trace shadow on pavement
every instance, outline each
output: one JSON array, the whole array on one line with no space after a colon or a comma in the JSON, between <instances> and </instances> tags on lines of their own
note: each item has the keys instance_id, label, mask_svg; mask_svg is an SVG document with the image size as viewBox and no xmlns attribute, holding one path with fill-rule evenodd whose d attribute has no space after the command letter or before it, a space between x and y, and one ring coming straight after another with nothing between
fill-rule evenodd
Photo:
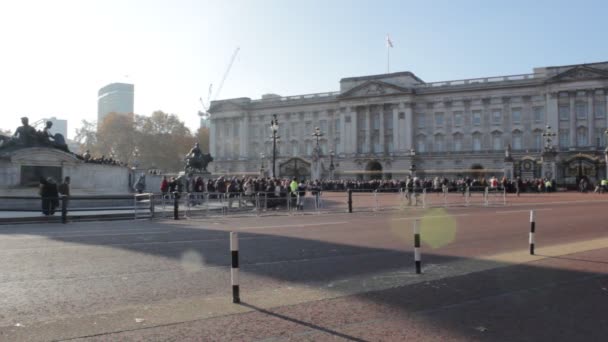
<instances>
[{"instance_id":1,"label":"shadow on pavement","mask_svg":"<svg viewBox=\"0 0 608 342\"><path fill-rule=\"evenodd\" d=\"M478 261L495 265L475 273L419 282L377 291L364 291L349 297L336 298L331 309L315 311L320 315L312 319L289 311L295 308L263 309L247 303L242 304L263 314L289 321L323 334L352 341L364 341L365 331L356 330L358 323L372 322L379 319L422 318L425 326L436 327L437 331L477 340L500 341L528 340L533 341L582 337L590 342L608 333L608 321L598 303L608 303L608 290L597 290L603 286L607 289L606 275L608 262L593 261L587 256L582 258L548 257L556 262L563 260L587 263L576 271L530 264L511 265L488 261ZM303 238L254 233L240 232L241 271L247 274L291 283L321 284L324 290L340 292L339 287L328 287L328 283L354 277L378 277L379 273L391 271L413 272L413 257L411 245L404 245L403 250L364 247ZM53 232L58 226L47 226L42 229L0 228L0 235L23 234L40 236L67 243L111 248L179 260L187 253L197 252L209 266L225 266L227 272L231 263L228 232L160 222L150 224L150 228L166 229L168 231L126 235L101 234L81 237L69 230L81 231L87 228L75 226L60 233ZM441 255L427 251L423 255L423 268L427 273L442 272L458 262L475 259ZM408 337L407 327L395 330L395 336ZM298 308L324 305L320 302L301 303ZM487 333L482 334L472 328L479 325L488 327ZM242 297L247 298L247 284L242 283ZM347 326L354 330L342 331L340 327ZM389 233L379 227L378 234ZM127 229L131 222L122 224ZM378 283L384 280L375 278Z\"/></svg>"}]
</instances>

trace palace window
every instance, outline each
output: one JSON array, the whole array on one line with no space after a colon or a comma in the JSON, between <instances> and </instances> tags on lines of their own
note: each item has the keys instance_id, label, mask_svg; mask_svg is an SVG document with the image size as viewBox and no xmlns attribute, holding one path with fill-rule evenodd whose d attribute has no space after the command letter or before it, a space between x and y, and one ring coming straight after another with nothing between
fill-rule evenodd
<instances>
[{"instance_id":1,"label":"palace window","mask_svg":"<svg viewBox=\"0 0 608 342\"><path fill-rule=\"evenodd\" d=\"M320 122L319 127L321 131L324 135L328 134L328 127L327 120L320 120Z\"/></svg>"},{"instance_id":2,"label":"palace window","mask_svg":"<svg viewBox=\"0 0 608 342\"><path fill-rule=\"evenodd\" d=\"M596 128L595 131L596 142L595 142L598 148L601 147L605 147L605 136L604 132L605 130L601 128Z\"/></svg>"},{"instance_id":3,"label":"palace window","mask_svg":"<svg viewBox=\"0 0 608 342\"><path fill-rule=\"evenodd\" d=\"M587 119L587 107L586 103L581 101L577 101L575 105L576 116L578 120L583 120Z\"/></svg>"},{"instance_id":4,"label":"palace window","mask_svg":"<svg viewBox=\"0 0 608 342\"><path fill-rule=\"evenodd\" d=\"M536 131L533 131L533 148L536 150L541 150L542 148L542 131L538 130L534 130Z\"/></svg>"},{"instance_id":5,"label":"palace window","mask_svg":"<svg viewBox=\"0 0 608 342\"><path fill-rule=\"evenodd\" d=\"M473 151L481 151L481 134L479 133L474 133L473 136Z\"/></svg>"},{"instance_id":6,"label":"palace window","mask_svg":"<svg viewBox=\"0 0 608 342\"><path fill-rule=\"evenodd\" d=\"M299 148L298 141L294 141L296 140L292 141L292 156L296 157L297 156L299 155Z\"/></svg>"},{"instance_id":7,"label":"palace window","mask_svg":"<svg viewBox=\"0 0 608 342\"><path fill-rule=\"evenodd\" d=\"M459 127L462 126L463 122L463 113L460 111L456 111L458 112L454 112L454 125L455 127Z\"/></svg>"},{"instance_id":8,"label":"palace window","mask_svg":"<svg viewBox=\"0 0 608 342\"><path fill-rule=\"evenodd\" d=\"M492 147L494 151L498 151L503 149L502 136L502 134L498 132L494 132L492 135Z\"/></svg>"},{"instance_id":9,"label":"palace window","mask_svg":"<svg viewBox=\"0 0 608 342\"><path fill-rule=\"evenodd\" d=\"M521 124L521 109L519 108L514 108L516 109L512 109L511 116L512 120L512 124Z\"/></svg>"},{"instance_id":10,"label":"palace window","mask_svg":"<svg viewBox=\"0 0 608 342\"><path fill-rule=\"evenodd\" d=\"M296 137L297 136L299 135L298 128L298 123L296 122L291 122L290 124L291 130L290 128L292 135L293 133Z\"/></svg>"},{"instance_id":11,"label":"palace window","mask_svg":"<svg viewBox=\"0 0 608 342\"><path fill-rule=\"evenodd\" d=\"M426 152L425 136L418 136L416 142L417 142L417 146L416 148L417 152L423 153Z\"/></svg>"},{"instance_id":12,"label":"palace window","mask_svg":"<svg viewBox=\"0 0 608 342\"><path fill-rule=\"evenodd\" d=\"M307 140L305 144L306 144L306 155L312 155L312 149L313 151L312 145L312 141L308 140Z\"/></svg>"},{"instance_id":13,"label":"palace window","mask_svg":"<svg viewBox=\"0 0 608 342\"><path fill-rule=\"evenodd\" d=\"M583 146L587 146L588 144L587 128L585 127L579 127L576 132L576 136L577 146L581 147Z\"/></svg>"},{"instance_id":14,"label":"palace window","mask_svg":"<svg viewBox=\"0 0 608 342\"><path fill-rule=\"evenodd\" d=\"M570 137L569 136L569 130L565 129L561 129L559 132L559 147L561 148L565 148L569 147L569 141Z\"/></svg>"},{"instance_id":15,"label":"palace window","mask_svg":"<svg viewBox=\"0 0 608 342\"><path fill-rule=\"evenodd\" d=\"M463 138L462 134L455 134L454 137L453 148L455 152L459 152L462 151L462 144Z\"/></svg>"},{"instance_id":16,"label":"palace window","mask_svg":"<svg viewBox=\"0 0 608 342\"><path fill-rule=\"evenodd\" d=\"M533 111L534 121L535 123L539 123L543 122L543 107L534 107Z\"/></svg>"},{"instance_id":17,"label":"palace window","mask_svg":"<svg viewBox=\"0 0 608 342\"><path fill-rule=\"evenodd\" d=\"M435 134L434 151L437 152L443 152L444 150L444 136L441 134L437 134L436 136Z\"/></svg>"},{"instance_id":18,"label":"palace window","mask_svg":"<svg viewBox=\"0 0 608 342\"><path fill-rule=\"evenodd\" d=\"M442 113L435 113L435 127L442 127L444 124L444 114Z\"/></svg>"},{"instance_id":19,"label":"palace window","mask_svg":"<svg viewBox=\"0 0 608 342\"><path fill-rule=\"evenodd\" d=\"M604 118L606 115L606 102L604 101L599 101L596 99L594 108L595 110L595 117L598 118Z\"/></svg>"},{"instance_id":20,"label":"palace window","mask_svg":"<svg viewBox=\"0 0 608 342\"><path fill-rule=\"evenodd\" d=\"M480 126L481 124L481 112L479 111L473 111L472 116L472 122L474 126Z\"/></svg>"},{"instance_id":21,"label":"palace window","mask_svg":"<svg viewBox=\"0 0 608 342\"><path fill-rule=\"evenodd\" d=\"M425 128L425 117L424 113L420 113L416 115L417 123L417 128L421 129Z\"/></svg>"},{"instance_id":22,"label":"palace window","mask_svg":"<svg viewBox=\"0 0 608 342\"><path fill-rule=\"evenodd\" d=\"M339 118L338 118L334 120L334 131L336 136L337 136L341 135L339 134L341 129L340 125L341 123Z\"/></svg>"},{"instance_id":23,"label":"palace window","mask_svg":"<svg viewBox=\"0 0 608 342\"><path fill-rule=\"evenodd\" d=\"M559 116L559 120L562 121L568 121L570 118L570 109L569 105L560 105L558 109Z\"/></svg>"},{"instance_id":24,"label":"palace window","mask_svg":"<svg viewBox=\"0 0 608 342\"><path fill-rule=\"evenodd\" d=\"M502 114L500 110L493 110L492 115L492 121L494 125L500 125L502 122Z\"/></svg>"},{"instance_id":25,"label":"palace window","mask_svg":"<svg viewBox=\"0 0 608 342\"><path fill-rule=\"evenodd\" d=\"M313 131L312 122L309 121L305 123L305 136L307 136L313 133Z\"/></svg>"},{"instance_id":26,"label":"palace window","mask_svg":"<svg viewBox=\"0 0 608 342\"><path fill-rule=\"evenodd\" d=\"M518 130L514 130L512 136L512 140L513 144L512 148L515 150L521 150L522 148L522 132Z\"/></svg>"}]
</instances>

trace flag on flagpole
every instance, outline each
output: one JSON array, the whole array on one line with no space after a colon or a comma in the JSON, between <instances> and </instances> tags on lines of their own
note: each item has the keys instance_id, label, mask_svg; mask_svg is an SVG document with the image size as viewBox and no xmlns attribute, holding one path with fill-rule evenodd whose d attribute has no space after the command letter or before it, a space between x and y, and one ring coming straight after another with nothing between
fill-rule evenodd
<instances>
[{"instance_id":1,"label":"flag on flagpole","mask_svg":"<svg viewBox=\"0 0 608 342\"><path fill-rule=\"evenodd\" d=\"M386 39L387 47L388 47L392 48L393 46L393 44L391 40L389 35L387 33Z\"/></svg>"}]
</instances>

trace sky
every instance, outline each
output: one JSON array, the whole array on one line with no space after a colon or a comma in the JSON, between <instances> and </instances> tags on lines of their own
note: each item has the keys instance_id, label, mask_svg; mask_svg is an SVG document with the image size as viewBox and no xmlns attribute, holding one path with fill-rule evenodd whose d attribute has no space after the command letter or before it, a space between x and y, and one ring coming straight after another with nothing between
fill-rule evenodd
<instances>
[{"instance_id":1,"label":"sky","mask_svg":"<svg viewBox=\"0 0 608 342\"><path fill-rule=\"evenodd\" d=\"M408 1L309 0L305 1L237 0L3 0L0 4L0 128L13 130L20 125L20 117L29 116L31 121L53 116L68 120L70 139L82 120L95 121L97 116L97 90L110 82L135 83L135 113L146 116L159 109L177 115L194 131L199 125L200 98L207 100L209 85L216 91L236 47L240 49L220 94L215 91L211 98L258 97L268 92L286 96L339 90L340 78L385 73L387 68L386 34L390 34L394 46L390 51L390 72L411 71L426 82L529 73L535 67L608 61L607 29L605 22L608 5L607 1L500 1L496 0L474 1Z\"/></svg>"}]
</instances>

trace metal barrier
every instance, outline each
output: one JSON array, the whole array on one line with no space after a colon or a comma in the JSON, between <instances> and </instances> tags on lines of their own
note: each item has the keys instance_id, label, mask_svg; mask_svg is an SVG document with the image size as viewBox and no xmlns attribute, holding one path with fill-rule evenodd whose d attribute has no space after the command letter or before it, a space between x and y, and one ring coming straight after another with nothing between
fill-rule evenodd
<instances>
[{"instance_id":1,"label":"metal barrier","mask_svg":"<svg viewBox=\"0 0 608 342\"><path fill-rule=\"evenodd\" d=\"M143 194L123 195L77 196L40 197L36 196L0 196L0 212L5 213L0 217L1 221L9 222L16 220L38 220L45 217L51 218L59 214L61 222L67 223L69 219L114 218L126 219L131 218L136 219L153 218L156 212L154 193L144 193Z\"/></svg>"}]
</instances>

